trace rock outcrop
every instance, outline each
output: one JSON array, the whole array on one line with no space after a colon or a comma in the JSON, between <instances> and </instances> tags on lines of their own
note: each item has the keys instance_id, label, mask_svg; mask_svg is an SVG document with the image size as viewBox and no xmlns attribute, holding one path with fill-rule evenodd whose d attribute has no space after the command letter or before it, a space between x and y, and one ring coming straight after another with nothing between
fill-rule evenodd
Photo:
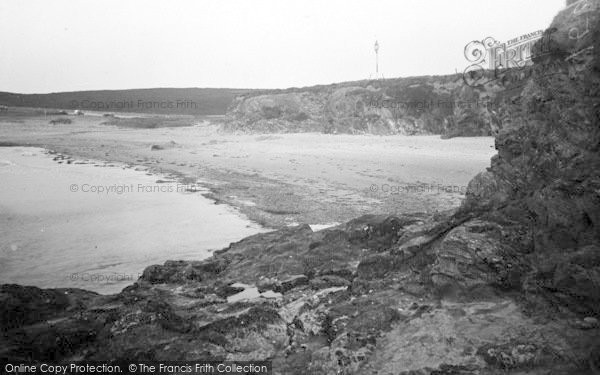
<instances>
[{"instance_id":1,"label":"rock outcrop","mask_svg":"<svg viewBox=\"0 0 600 375\"><path fill-rule=\"evenodd\" d=\"M203 261L171 261L147 268L137 282L116 295L104 296L79 290L49 290L11 285L0 286L0 360L22 361L113 360L272 360L275 374L561 374L595 374L600 367L600 216L600 0L582 1L565 8L549 28L550 50L535 55L535 71L521 94L507 102L496 144L498 152L489 169L471 180L465 202L456 213L431 216L413 214L400 217L365 216L334 228L314 232L306 225L256 235L233 244ZM291 96L285 110L271 113L292 117L297 100ZM569 38L589 23L590 31L579 38ZM247 102L262 112L264 99ZM347 89L342 96L362 95L360 90ZM330 113L347 113L339 105L332 105Z\"/></svg>"},{"instance_id":2,"label":"rock outcrop","mask_svg":"<svg viewBox=\"0 0 600 375\"><path fill-rule=\"evenodd\" d=\"M171 261L147 268L137 282L116 295L106 296L74 289L45 290L14 285L0 286L2 342L0 360L18 362L85 360L143 361L272 360L275 374L351 374L366 373L480 374L526 370L541 374L558 368L570 373L585 373L598 335L598 323L585 326L583 316L566 310L555 316L543 310L528 311L520 299L524 275L531 271L521 259L529 250L527 243L521 243L517 230L499 222L472 216L431 218L415 215L403 217L365 216L338 227L317 232L303 226L252 236L232 245L204 261ZM237 297L258 285L261 292Z\"/></svg>"},{"instance_id":3,"label":"rock outcrop","mask_svg":"<svg viewBox=\"0 0 600 375\"><path fill-rule=\"evenodd\" d=\"M504 88L499 80L480 87L470 87L464 84L461 74L448 76L420 77L371 81L362 81L340 84L262 93L254 93L237 98L229 109L224 129L228 131L245 132L309 132L366 134L442 134L447 137L491 135L498 126L496 110L506 95L497 95ZM512 90L511 95L518 95L519 90Z\"/></svg>"},{"instance_id":4,"label":"rock outcrop","mask_svg":"<svg viewBox=\"0 0 600 375\"><path fill-rule=\"evenodd\" d=\"M527 229L531 244L531 263L536 273L532 278L530 287L552 292L556 299L588 314L600 314L600 295L597 287L600 283L599 253L600 237L600 11L598 1L581 1L573 4L559 14L545 34L549 41L549 48L534 53L534 70L521 95L507 107L507 117L496 139L498 154L493 159L489 171L477 177L468 192L467 206L485 208L497 216L522 223Z\"/></svg>"}]
</instances>

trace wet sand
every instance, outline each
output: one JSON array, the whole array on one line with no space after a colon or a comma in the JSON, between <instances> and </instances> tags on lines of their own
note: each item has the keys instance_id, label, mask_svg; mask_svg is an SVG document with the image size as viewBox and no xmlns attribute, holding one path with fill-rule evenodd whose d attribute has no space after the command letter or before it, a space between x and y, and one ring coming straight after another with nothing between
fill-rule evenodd
<instances>
[{"instance_id":1,"label":"wet sand","mask_svg":"<svg viewBox=\"0 0 600 375\"><path fill-rule=\"evenodd\" d=\"M443 140L436 136L387 136L302 134L234 135L219 133L216 126L203 122L194 127L147 129L132 129L101 125L103 118L91 116L73 116L73 124L48 125L50 118L38 117L13 118L4 115L0 120L0 141L40 146L79 158L97 159L145 167L152 172L176 175L182 182L199 180L210 192L205 195L219 202L236 207L252 220L272 229L298 223L318 225L343 222L367 213L397 214L411 212L435 212L456 208L463 198L467 183L473 176L487 167L491 156L495 154L492 137L460 138Z\"/></svg>"}]
</instances>

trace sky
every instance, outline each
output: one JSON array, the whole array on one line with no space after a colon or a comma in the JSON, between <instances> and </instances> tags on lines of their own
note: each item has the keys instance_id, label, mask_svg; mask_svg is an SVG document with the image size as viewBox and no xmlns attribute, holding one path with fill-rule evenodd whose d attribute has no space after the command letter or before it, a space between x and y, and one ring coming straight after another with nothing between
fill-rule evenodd
<instances>
[{"instance_id":1,"label":"sky","mask_svg":"<svg viewBox=\"0 0 600 375\"><path fill-rule=\"evenodd\" d=\"M285 88L366 79L375 76L374 41L379 41L379 68L384 78L461 73L468 65L463 53L466 43L491 36L501 41L546 28L558 11L564 7L565 0L258 0L0 0L0 91L39 93L86 90L170 87Z\"/></svg>"}]
</instances>

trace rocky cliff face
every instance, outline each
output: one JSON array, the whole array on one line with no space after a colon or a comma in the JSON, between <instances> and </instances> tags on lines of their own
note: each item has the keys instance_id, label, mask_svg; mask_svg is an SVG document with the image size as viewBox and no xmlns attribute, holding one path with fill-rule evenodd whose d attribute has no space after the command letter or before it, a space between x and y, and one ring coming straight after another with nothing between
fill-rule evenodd
<instances>
[{"instance_id":1,"label":"rocky cliff face","mask_svg":"<svg viewBox=\"0 0 600 375\"><path fill-rule=\"evenodd\" d=\"M574 4L559 14L546 32L550 42L547 49L537 51L534 58L535 69L522 94L507 107L503 127L496 138L497 155L493 158L490 170L477 177L471 184L482 189L474 189L468 204L488 208L508 220L517 220L527 225L531 239L532 263L536 268L538 286L556 292L555 297L589 313L600 313L600 295L597 286L600 281L599 257L600 229L600 48L599 8L597 1L581 1Z\"/></svg>"},{"instance_id":2,"label":"rocky cliff face","mask_svg":"<svg viewBox=\"0 0 600 375\"><path fill-rule=\"evenodd\" d=\"M229 109L225 129L230 131L251 132L308 132L368 134L443 134L449 137L460 136L490 135L495 127L496 115L494 110L500 103L498 93L502 88L501 82L492 82L484 86L473 88L465 85L461 75L446 76L366 81L265 93L239 97ZM518 90L512 93L518 95Z\"/></svg>"},{"instance_id":3,"label":"rocky cliff face","mask_svg":"<svg viewBox=\"0 0 600 375\"><path fill-rule=\"evenodd\" d=\"M78 290L49 290L11 285L0 286L0 359L16 361L45 360L272 360L275 374L545 374L597 374L600 370L600 236L599 134L600 56L600 0L580 2L560 12L549 30L552 48L536 55L536 71L521 94L506 104L497 140L498 156L493 159L490 170L477 176L470 184L466 202L454 215L386 217L366 216L335 228L313 233L308 225L252 236L217 252L212 258L200 262L174 261L148 268L134 285L111 297ZM583 30L589 19L590 32L575 39L573 29ZM286 99L290 109L297 103L295 95ZM349 88L342 96L351 97L356 92ZM313 96L297 99L312 102Z\"/></svg>"}]
</instances>

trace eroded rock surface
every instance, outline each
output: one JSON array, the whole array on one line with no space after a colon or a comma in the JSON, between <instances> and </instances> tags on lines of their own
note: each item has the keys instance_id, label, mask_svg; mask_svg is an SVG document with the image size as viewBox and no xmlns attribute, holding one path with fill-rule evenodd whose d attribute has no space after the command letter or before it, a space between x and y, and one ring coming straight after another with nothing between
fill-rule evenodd
<instances>
[{"instance_id":1,"label":"eroded rock surface","mask_svg":"<svg viewBox=\"0 0 600 375\"><path fill-rule=\"evenodd\" d=\"M512 90L511 95L497 95L503 88L501 81L492 82L485 86L472 88L464 85L462 75L455 74L447 76L419 77L357 82L286 90L279 92L253 93L237 98L229 108L224 128L229 131L249 133L297 132L347 133L352 134L442 134L446 137L492 135L497 127L498 118L493 109L500 106L509 97L518 96L520 89Z\"/></svg>"},{"instance_id":2,"label":"eroded rock surface","mask_svg":"<svg viewBox=\"0 0 600 375\"><path fill-rule=\"evenodd\" d=\"M552 314L538 307L532 311L522 295L522 276L530 269L500 223L479 218L455 221L458 225L449 229L447 221L413 215L404 217L366 216L337 227L317 232L303 226L252 236L232 245L204 261L171 261L147 268L137 282L116 295L108 296L77 290L49 290L5 284L0 291L2 306L2 360L22 361L59 360L272 360L276 374L345 374L376 373L474 374L528 369L538 374L555 367L584 374L600 329L591 323L583 327L585 316L545 300L534 302L556 307ZM399 250L404 244L423 237L434 240L412 252ZM229 298L245 291L240 285L260 285L261 292L243 299ZM428 225L414 225L425 220Z\"/></svg>"}]
</instances>

